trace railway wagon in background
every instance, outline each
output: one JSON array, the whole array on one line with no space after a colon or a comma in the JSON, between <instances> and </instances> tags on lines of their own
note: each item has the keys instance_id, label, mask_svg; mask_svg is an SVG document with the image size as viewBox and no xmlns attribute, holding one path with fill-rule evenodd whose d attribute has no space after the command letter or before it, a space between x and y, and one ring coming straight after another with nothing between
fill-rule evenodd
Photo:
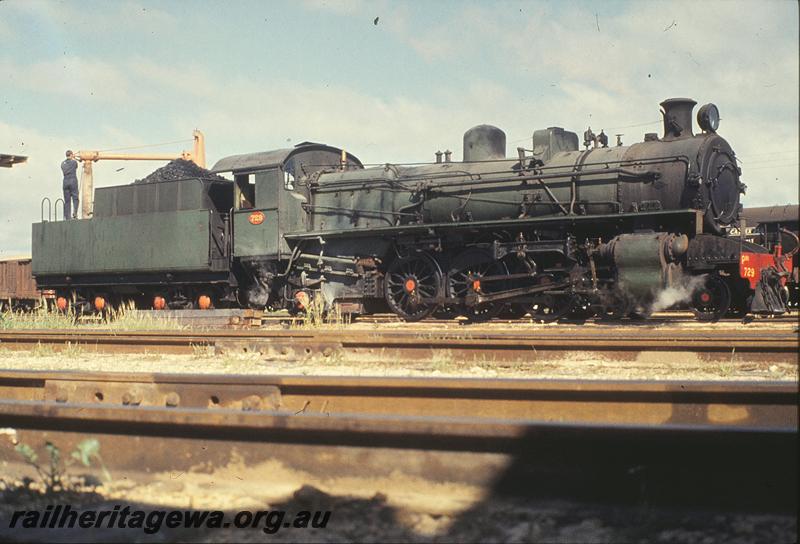
<instances>
[{"instance_id":1,"label":"railway wagon in background","mask_svg":"<svg viewBox=\"0 0 800 544\"><path fill-rule=\"evenodd\" d=\"M26 256L0 257L0 311L16 310L29 310L38 306L42 299L42 294L38 289L31 271L31 257Z\"/></svg>"},{"instance_id":2,"label":"railway wagon in background","mask_svg":"<svg viewBox=\"0 0 800 544\"><path fill-rule=\"evenodd\" d=\"M773 251L791 256L787 286L789 290L789 300L788 305L795 310L800 306L800 252L798 235L800 222L800 206L796 204L788 204L781 206L753 207L743 209L741 214L745 228L744 238L748 241L768 248Z\"/></svg>"}]
</instances>

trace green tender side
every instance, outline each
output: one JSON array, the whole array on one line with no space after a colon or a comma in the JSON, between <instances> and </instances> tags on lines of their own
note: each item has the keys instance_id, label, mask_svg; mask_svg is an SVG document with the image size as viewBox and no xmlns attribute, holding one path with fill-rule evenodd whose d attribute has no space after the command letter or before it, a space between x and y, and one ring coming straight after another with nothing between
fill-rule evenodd
<instances>
[{"instance_id":1,"label":"green tender side","mask_svg":"<svg viewBox=\"0 0 800 544\"><path fill-rule=\"evenodd\" d=\"M34 275L122 272L177 271L210 271L210 210L193 210L188 211L142 214L33 224L32 239L32 270Z\"/></svg>"}]
</instances>

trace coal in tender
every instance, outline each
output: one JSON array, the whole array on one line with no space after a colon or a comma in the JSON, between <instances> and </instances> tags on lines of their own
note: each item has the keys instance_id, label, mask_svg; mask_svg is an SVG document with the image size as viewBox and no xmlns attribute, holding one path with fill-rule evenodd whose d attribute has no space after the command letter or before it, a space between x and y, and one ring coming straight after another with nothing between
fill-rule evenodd
<instances>
[{"instance_id":1,"label":"coal in tender","mask_svg":"<svg viewBox=\"0 0 800 544\"><path fill-rule=\"evenodd\" d=\"M171 161L166 165L156 170L144 178L136 180L133 183L154 183L179 180L191 178L199 178L213 180L227 181L225 178L218 176L188 160L182 159L176 159Z\"/></svg>"}]
</instances>

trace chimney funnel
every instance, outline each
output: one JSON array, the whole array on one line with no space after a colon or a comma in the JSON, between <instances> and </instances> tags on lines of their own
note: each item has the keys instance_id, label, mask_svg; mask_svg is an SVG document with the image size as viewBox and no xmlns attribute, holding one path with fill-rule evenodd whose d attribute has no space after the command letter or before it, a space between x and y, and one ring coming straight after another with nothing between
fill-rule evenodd
<instances>
[{"instance_id":1,"label":"chimney funnel","mask_svg":"<svg viewBox=\"0 0 800 544\"><path fill-rule=\"evenodd\" d=\"M664 134L663 139L666 140L693 136L692 127L692 116L693 108L698 102L688 98L671 98L661 102L664 126Z\"/></svg>"}]
</instances>

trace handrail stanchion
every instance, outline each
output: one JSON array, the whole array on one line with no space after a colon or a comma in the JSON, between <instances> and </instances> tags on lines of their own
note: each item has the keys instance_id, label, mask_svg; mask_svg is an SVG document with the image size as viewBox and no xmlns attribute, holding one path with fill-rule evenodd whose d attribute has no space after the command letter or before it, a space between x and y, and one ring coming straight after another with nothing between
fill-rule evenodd
<instances>
[{"instance_id":1,"label":"handrail stanchion","mask_svg":"<svg viewBox=\"0 0 800 544\"><path fill-rule=\"evenodd\" d=\"M61 203L62 211L62 215L63 217L64 205L64 200L61 198L57 198L53 206L55 218L56 221L58 221L58 215L57 210L58 212L58 206L59 202Z\"/></svg>"},{"instance_id":2,"label":"handrail stanchion","mask_svg":"<svg viewBox=\"0 0 800 544\"><path fill-rule=\"evenodd\" d=\"M40 207L40 216L41 222L50 221L52 220L52 208L51 201L49 197L45 197L41 200ZM47 202L48 219L45 221L44 214L44 210L45 202Z\"/></svg>"},{"instance_id":3,"label":"handrail stanchion","mask_svg":"<svg viewBox=\"0 0 800 544\"><path fill-rule=\"evenodd\" d=\"M228 242L229 262L233 262L234 250L234 214L235 208L231 207L229 211L229 219L228 223L229 225Z\"/></svg>"}]
</instances>

